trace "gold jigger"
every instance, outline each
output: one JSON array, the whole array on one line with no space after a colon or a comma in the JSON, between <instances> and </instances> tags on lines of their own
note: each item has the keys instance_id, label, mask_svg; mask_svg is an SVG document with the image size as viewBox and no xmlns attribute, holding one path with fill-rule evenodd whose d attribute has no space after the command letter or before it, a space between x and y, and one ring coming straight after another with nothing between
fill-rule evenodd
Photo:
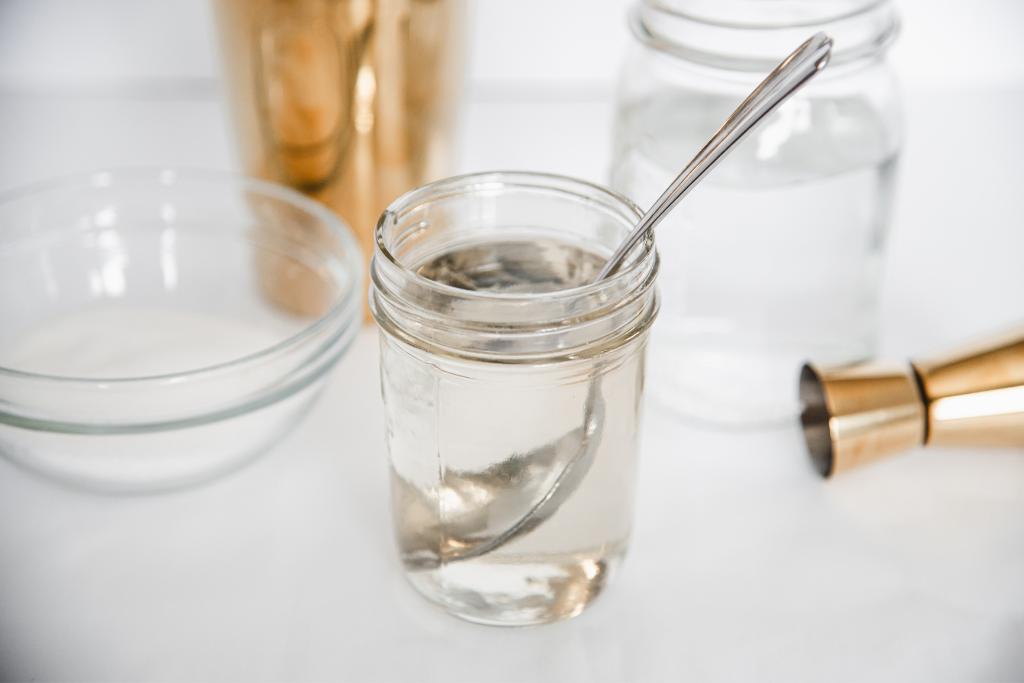
<instances>
[{"instance_id":1,"label":"gold jigger","mask_svg":"<svg viewBox=\"0 0 1024 683\"><path fill-rule=\"evenodd\" d=\"M824 369L809 363L803 366L800 377L801 420L808 449L819 472L825 476L922 445L1024 447L1024 328L931 359L915 360L905 364L874 362Z\"/></svg>"}]
</instances>

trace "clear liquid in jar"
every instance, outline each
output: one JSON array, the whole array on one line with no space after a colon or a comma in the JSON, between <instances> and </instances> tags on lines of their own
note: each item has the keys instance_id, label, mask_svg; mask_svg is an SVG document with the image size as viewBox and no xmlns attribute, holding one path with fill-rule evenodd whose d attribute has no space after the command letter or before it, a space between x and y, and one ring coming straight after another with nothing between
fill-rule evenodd
<instances>
[{"instance_id":1,"label":"clear liquid in jar","mask_svg":"<svg viewBox=\"0 0 1024 683\"><path fill-rule=\"evenodd\" d=\"M420 591L464 618L485 623L518 624L547 622L575 616L599 593L624 554L630 528L639 400L644 354L628 350L613 362L586 360L541 364L483 363L431 357L384 335L382 343L382 385L388 412L394 512L399 544L409 579ZM418 274L461 289L495 292L544 293L586 284L599 270L605 257L568 243L547 239L527 239L471 244L427 259L417 267ZM575 454L573 436L600 407L593 450L585 474L538 525L479 556L459 559L459 547L467 534L476 540L498 537L549 493L558 475ZM554 444L562 455L554 458L546 447ZM535 472L522 474L536 464Z\"/></svg>"},{"instance_id":2,"label":"clear liquid in jar","mask_svg":"<svg viewBox=\"0 0 1024 683\"><path fill-rule=\"evenodd\" d=\"M811 358L823 363L849 363L872 355L875 341L880 261L890 213L898 144L888 123L866 99L855 97L796 97L783 105L732 152L663 222L657 232L661 268L658 276L662 307L651 340L651 361L662 370L652 376L651 389L665 404L692 418L717 424L772 425L789 423L799 413L795 381L802 363ZM624 106L618 114L611 186L644 206L651 204L739 101L739 95L683 90L658 93Z\"/></svg>"}]
</instances>

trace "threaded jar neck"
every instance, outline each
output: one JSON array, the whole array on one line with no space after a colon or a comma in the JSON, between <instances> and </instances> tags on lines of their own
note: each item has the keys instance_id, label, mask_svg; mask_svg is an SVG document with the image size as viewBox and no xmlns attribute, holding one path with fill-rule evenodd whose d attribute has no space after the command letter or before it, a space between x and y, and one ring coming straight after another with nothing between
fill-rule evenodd
<instances>
[{"instance_id":1,"label":"threaded jar neck","mask_svg":"<svg viewBox=\"0 0 1024 683\"><path fill-rule=\"evenodd\" d=\"M825 31L835 40L830 65L848 64L881 56L897 35L899 25L897 13L889 0L639 0L633 7L630 17L630 25L637 40L649 48L698 64L737 71L767 71L814 32Z\"/></svg>"},{"instance_id":2,"label":"threaded jar neck","mask_svg":"<svg viewBox=\"0 0 1024 683\"><path fill-rule=\"evenodd\" d=\"M642 215L638 207L626 198L590 183L550 174L498 172L462 176L433 183L399 197L383 214L377 226L375 251L371 268L370 310L384 331L408 343L435 353L497 363L544 362L595 356L620 347L649 328L657 311L654 281L659 263L652 239L640 245L619 273L600 282L545 292L468 290L426 278L417 271L424 262L467 245L495 245L496 250L510 241L547 240L576 247L606 259Z\"/></svg>"}]
</instances>

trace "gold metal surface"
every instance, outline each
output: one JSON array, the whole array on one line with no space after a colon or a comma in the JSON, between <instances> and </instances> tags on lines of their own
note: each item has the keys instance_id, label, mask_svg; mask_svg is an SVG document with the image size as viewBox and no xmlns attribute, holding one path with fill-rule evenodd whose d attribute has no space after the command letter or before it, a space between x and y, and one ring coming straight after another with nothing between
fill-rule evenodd
<instances>
[{"instance_id":1,"label":"gold metal surface","mask_svg":"<svg viewBox=\"0 0 1024 683\"><path fill-rule=\"evenodd\" d=\"M823 370L806 364L800 376L800 394L804 409L802 417L805 438L813 461L824 476L919 445L1024 447L1024 329L1019 329L939 356L902 365L873 363Z\"/></svg>"},{"instance_id":2,"label":"gold metal surface","mask_svg":"<svg viewBox=\"0 0 1024 683\"><path fill-rule=\"evenodd\" d=\"M826 476L923 444L925 434L925 410L913 373L907 365L871 363L834 368L820 368L809 364L804 366L800 380L800 397L804 408L801 418L809 451L820 473Z\"/></svg>"},{"instance_id":3,"label":"gold metal surface","mask_svg":"<svg viewBox=\"0 0 1024 683\"><path fill-rule=\"evenodd\" d=\"M1018 329L982 342L969 345L938 357L912 361L927 399L928 411L927 444L943 446L1024 446L1024 329Z\"/></svg>"},{"instance_id":4,"label":"gold metal surface","mask_svg":"<svg viewBox=\"0 0 1024 683\"><path fill-rule=\"evenodd\" d=\"M329 206L345 220L361 240L367 260L372 253L374 225L382 210L399 194L450 172L454 125L463 72L464 0L214 0L233 127L246 173L292 186ZM278 304L299 314L319 314L326 297L317 280L265 267L260 271L264 291Z\"/></svg>"}]
</instances>

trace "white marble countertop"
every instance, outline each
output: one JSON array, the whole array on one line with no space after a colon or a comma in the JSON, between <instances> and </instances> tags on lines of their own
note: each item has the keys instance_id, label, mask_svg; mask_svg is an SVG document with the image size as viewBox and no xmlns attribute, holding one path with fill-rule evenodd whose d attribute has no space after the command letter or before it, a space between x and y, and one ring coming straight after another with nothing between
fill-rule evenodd
<instances>
[{"instance_id":1,"label":"white marble countertop","mask_svg":"<svg viewBox=\"0 0 1024 683\"><path fill-rule=\"evenodd\" d=\"M0 461L0 678L7 680L180 681L184 680L521 681L829 680L1024 680L1024 452L921 451L824 482L812 471L796 429L740 434L695 430L653 404L646 412L634 542L617 582L576 620L545 627L509 630L474 626L448 616L419 598L402 578L391 540L381 408L377 392L375 331L367 328L335 371L328 389L308 418L267 456L237 474L194 490L147 497L106 497L71 491ZM897 356L936 350L950 342L1024 319L1024 234L1023 89L908 91L908 137L884 287L884 350ZM216 95L201 89L192 93L0 94L0 188L71 171L138 163L231 168L232 164ZM478 96L466 107L461 171L498 167L543 169L601 180L606 170L610 108L603 93L580 92L557 97Z\"/></svg>"}]
</instances>

